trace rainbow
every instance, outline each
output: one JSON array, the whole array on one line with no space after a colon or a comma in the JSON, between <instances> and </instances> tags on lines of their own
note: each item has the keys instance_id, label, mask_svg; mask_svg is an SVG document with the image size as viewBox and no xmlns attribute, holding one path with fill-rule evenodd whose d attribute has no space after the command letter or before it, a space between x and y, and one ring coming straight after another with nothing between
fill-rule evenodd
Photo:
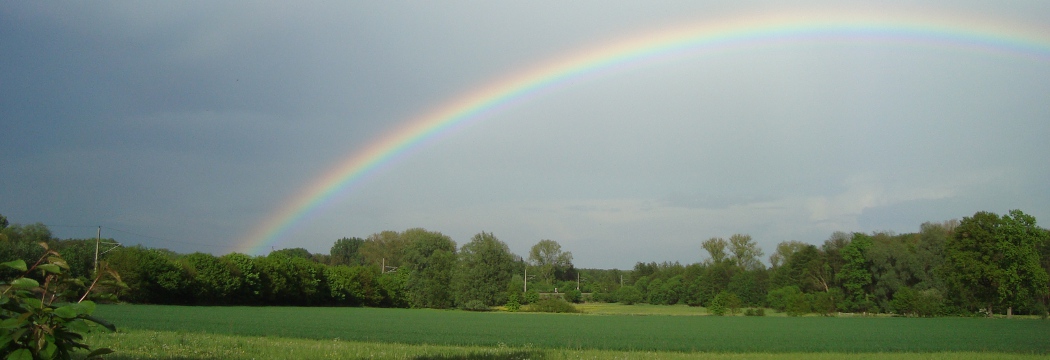
<instances>
[{"instance_id":1,"label":"rainbow","mask_svg":"<svg viewBox=\"0 0 1050 360\"><path fill-rule=\"evenodd\" d=\"M550 61L500 79L456 98L429 112L405 122L403 127L382 137L360 150L352 153L299 191L239 241L231 251L260 254L292 228L336 195L361 183L364 178L409 152L465 124L482 119L508 106L528 100L549 90L640 65L677 57L778 44L835 42L848 43L860 42L902 44L952 48L1046 61L1050 60L1050 29L1023 28L1011 23L986 21L977 17L937 17L924 12L896 13L864 12L814 12L752 16L674 27L626 39L611 42L556 58Z\"/></svg>"}]
</instances>

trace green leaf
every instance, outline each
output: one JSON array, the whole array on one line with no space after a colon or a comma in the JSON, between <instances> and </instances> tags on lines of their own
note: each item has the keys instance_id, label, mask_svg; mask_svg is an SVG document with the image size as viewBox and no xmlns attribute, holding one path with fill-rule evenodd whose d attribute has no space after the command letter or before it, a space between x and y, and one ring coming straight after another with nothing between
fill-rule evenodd
<instances>
[{"instance_id":1,"label":"green leaf","mask_svg":"<svg viewBox=\"0 0 1050 360\"><path fill-rule=\"evenodd\" d=\"M38 355L41 355L42 358L47 359L53 358L54 354L55 350L56 352L57 347L53 341L50 341Z\"/></svg>"},{"instance_id":2,"label":"green leaf","mask_svg":"<svg viewBox=\"0 0 1050 360\"><path fill-rule=\"evenodd\" d=\"M17 327L19 323L23 322L24 320L20 318L9 318L2 321L0 321L0 328L13 328Z\"/></svg>"},{"instance_id":3,"label":"green leaf","mask_svg":"<svg viewBox=\"0 0 1050 360\"><path fill-rule=\"evenodd\" d=\"M18 278L11 282L11 287L18 289L29 289L39 287L39 282L30 278L22 278Z\"/></svg>"},{"instance_id":4,"label":"green leaf","mask_svg":"<svg viewBox=\"0 0 1050 360\"><path fill-rule=\"evenodd\" d=\"M56 265L64 269L69 269L69 267L66 261L60 257L56 256L49 256L48 261L52 264Z\"/></svg>"},{"instance_id":5,"label":"green leaf","mask_svg":"<svg viewBox=\"0 0 1050 360\"><path fill-rule=\"evenodd\" d=\"M71 305L67 305L58 308L54 310L54 314L60 317L67 319L71 319L77 317L78 313L77 309L76 309Z\"/></svg>"},{"instance_id":6,"label":"green leaf","mask_svg":"<svg viewBox=\"0 0 1050 360\"><path fill-rule=\"evenodd\" d=\"M0 349L6 348L6 347L9 342L13 341L12 335L4 333L6 334L0 335Z\"/></svg>"},{"instance_id":7,"label":"green leaf","mask_svg":"<svg viewBox=\"0 0 1050 360\"><path fill-rule=\"evenodd\" d=\"M80 315L79 318L85 319L96 323L103 326L112 331L116 331L116 326L111 323L103 319L94 317L89 315Z\"/></svg>"},{"instance_id":8,"label":"green leaf","mask_svg":"<svg viewBox=\"0 0 1050 360\"><path fill-rule=\"evenodd\" d=\"M30 310L31 309L38 309L42 307L42 301L34 297L28 297L30 298L26 298L22 299L23 304L28 306Z\"/></svg>"},{"instance_id":9,"label":"green leaf","mask_svg":"<svg viewBox=\"0 0 1050 360\"><path fill-rule=\"evenodd\" d=\"M7 360L33 360L33 356L29 349L22 348L24 349L19 349L15 351L8 355Z\"/></svg>"},{"instance_id":10,"label":"green leaf","mask_svg":"<svg viewBox=\"0 0 1050 360\"><path fill-rule=\"evenodd\" d=\"M89 359L103 355L109 354L114 352L114 351L108 348L100 348L93 351L87 355L88 360Z\"/></svg>"},{"instance_id":11,"label":"green leaf","mask_svg":"<svg viewBox=\"0 0 1050 360\"><path fill-rule=\"evenodd\" d=\"M96 304L92 301L86 300L76 304L79 308L79 313L88 315L92 314L96 307Z\"/></svg>"},{"instance_id":12,"label":"green leaf","mask_svg":"<svg viewBox=\"0 0 1050 360\"><path fill-rule=\"evenodd\" d=\"M27 265L24 260L16 260L0 263L0 266L6 267L23 272L27 271Z\"/></svg>"},{"instance_id":13,"label":"green leaf","mask_svg":"<svg viewBox=\"0 0 1050 360\"><path fill-rule=\"evenodd\" d=\"M52 264L41 264L37 266L37 268L43 271L55 274L60 274L62 273L61 269L58 265Z\"/></svg>"}]
</instances>

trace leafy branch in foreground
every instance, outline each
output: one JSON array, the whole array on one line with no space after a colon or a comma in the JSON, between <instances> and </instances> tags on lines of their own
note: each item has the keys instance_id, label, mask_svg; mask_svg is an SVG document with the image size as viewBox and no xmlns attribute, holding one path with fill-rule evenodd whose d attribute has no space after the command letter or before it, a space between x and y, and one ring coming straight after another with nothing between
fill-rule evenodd
<instances>
[{"instance_id":1,"label":"leafy branch in foreground","mask_svg":"<svg viewBox=\"0 0 1050 360\"><path fill-rule=\"evenodd\" d=\"M104 320L92 316L96 303L85 299L89 294L97 291L97 286L101 283L122 284L118 274L104 265L102 271L96 271L95 278L80 297L74 287L83 288L83 281L67 278L69 267L65 260L45 243L39 243L46 251L30 268L23 259L0 263L0 267L24 272L13 280L0 282L0 356L9 359L69 359L75 349L91 350L87 344L82 343L84 333L94 327L90 322L100 325L112 331L116 330L114 325ZM107 348L99 348L89 353L87 359L114 352ZM43 283L28 276L38 272ZM65 303L63 299L80 299L75 303Z\"/></svg>"}]
</instances>

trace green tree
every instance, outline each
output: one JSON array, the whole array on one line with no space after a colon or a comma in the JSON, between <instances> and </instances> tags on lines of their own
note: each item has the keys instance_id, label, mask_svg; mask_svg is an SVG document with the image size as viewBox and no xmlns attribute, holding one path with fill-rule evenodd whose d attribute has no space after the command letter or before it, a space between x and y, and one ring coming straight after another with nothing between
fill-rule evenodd
<instances>
[{"instance_id":1,"label":"green tree","mask_svg":"<svg viewBox=\"0 0 1050 360\"><path fill-rule=\"evenodd\" d=\"M384 298L377 280L379 276L378 269L373 267L336 265L325 267L325 278L331 299L340 305L361 306L379 306Z\"/></svg>"},{"instance_id":2,"label":"green tree","mask_svg":"<svg viewBox=\"0 0 1050 360\"><path fill-rule=\"evenodd\" d=\"M572 266L572 252L562 251L560 244L555 241L546 239L540 241L530 249L529 258L529 262L537 272L537 276L542 279L549 285L555 280L557 272L566 270Z\"/></svg>"},{"instance_id":3,"label":"green tree","mask_svg":"<svg viewBox=\"0 0 1050 360\"><path fill-rule=\"evenodd\" d=\"M220 260L227 264L230 268L232 272L232 276L239 278L241 285L236 292L230 295L230 299L232 303L243 304L262 304L263 285L260 273L255 264L255 259L245 254L239 253L230 253L220 257Z\"/></svg>"},{"instance_id":4,"label":"green tree","mask_svg":"<svg viewBox=\"0 0 1050 360\"><path fill-rule=\"evenodd\" d=\"M867 289L872 283L872 275L870 271L870 263L866 257L866 253L872 245L871 238L864 234L858 233L853 235L852 239L849 244L842 248L841 253L844 263L841 270L836 275L844 290L844 303L847 311L869 311L870 303L866 300L869 293Z\"/></svg>"},{"instance_id":5,"label":"green tree","mask_svg":"<svg viewBox=\"0 0 1050 360\"><path fill-rule=\"evenodd\" d=\"M110 267L119 274L128 287L119 293L119 297L123 300L136 303L159 304L182 304L191 303L192 299L186 294L190 285L190 280L184 270L164 251L137 246L120 248L111 252L107 258Z\"/></svg>"},{"instance_id":6,"label":"green tree","mask_svg":"<svg viewBox=\"0 0 1050 360\"><path fill-rule=\"evenodd\" d=\"M743 271L751 271L764 270L765 268L760 259L764 254L760 248L750 235L742 234L733 234L729 240L729 248L731 256L731 260Z\"/></svg>"},{"instance_id":7,"label":"green tree","mask_svg":"<svg viewBox=\"0 0 1050 360\"><path fill-rule=\"evenodd\" d=\"M358 238L348 238L344 237L336 241L331 248L330 253L329 265L365 265L364 258L359 251L365 240Z\"/></svg>"},{"instance_id":8,"label":"green tree","mask_svg":"<svg viewBox=\"0 0 1050 360\"><path fill-rule=\"evenodd\" d=\"M189 290L197 304L230 304L233 300L232 295L237 294L242 284L240 277L234 276L235 270L229 264L210 254L196 252L180 259L191 282L188 290Z\"/></svg>"},{"instance_id":9,"label":"green tree","mask_svg":"<svg viewBox=\"0 0 1050 360\"><path fill-rule=\"evenodd\" d=\"M407 300L412 307L423 308L449 308L453 306L454 300L451 286L453 274L456 262L456 244L449 237L437 232L431 232L424 229L417 228L407 230L400 236L407 241L403 258L404 266L408 268L409 274L405 287Z\"/></svg>"},{"instance_id":10,"label":"green tree","mask_svg":"<svg viewBox=\"0 0 1050 360\"><path fill-rule=\"evenodd\" d=\"M632 305L643 301L643 293L633 286L628 285L620 288L617 292L617 297L622 304L628 305Z\"/></svg>"},{"instance_id":11,"label":"green tree","mask_svg":"<svg viewBox=\"0 0 1050 360\"><path fill-rule=\"evenodd\" d=\"M1007 307L1007 316L1012 315L1013 307L1035 296L1045 296L1047 292L1048 273L1041 267L1038 248L1048 241L1047 231L1037 227L1035 218L1017 210L1013 210L1007 215L1001 216L988 212L979 212L961 221L954 235L946 244L946 257L944 267L945 279L953 293L957 294L958 300L968 304L978 304L991 315L996 305Z\"/></svg>"},{"instance_id":12,"label":"green tree","mask_svg":"<svg viewBox=\"0 0 1050 360\"><path fill-rule=\"evenodd\" d=\"M394 231L384 231L369 236L361 246L358 252L361 255L363 263L369 266L387 266L387 269L381 269L381 272L389 271L402 266L402 260L405 254L405 249L408 243L408 239L403 238L402 234Z\"/></svg>"},{"instance_id":13,"label":"green tree","mask_svg":"<svg viewBox=\"0 0 1050 360\"><path fill-rule=\"evenodd\" d=\"M728 244L723 238L710 238L702 243L701 247L708 252L709 258L705 260L705 264L720 264L727 260L728 258L726 251Z\"/></svg>"},{"instance_id":14,"label":"green tree","mask_svg":"<svg viewBox=\"0 0 1050 360\"><path fill-rule=\"evenodd\" d=\"M506 291L511 279L514 257L511 253L508 246L490 233L480 232L460 248L458 255L459 259L453 282L455 289L455 296L457 304L465 304L472 300L477 300L489 306L496 306L507 302Z\"/></svg>"}]
</instances>

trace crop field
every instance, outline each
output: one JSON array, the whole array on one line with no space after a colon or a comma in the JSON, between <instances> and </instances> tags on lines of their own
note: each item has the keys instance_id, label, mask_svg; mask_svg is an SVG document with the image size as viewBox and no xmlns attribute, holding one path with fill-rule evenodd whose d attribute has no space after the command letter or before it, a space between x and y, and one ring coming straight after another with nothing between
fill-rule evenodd
<instances>
[{"instance_id":1,"label":"crop field","mask_svg":"<svg viewBox=\"0 0 1050 360\"><path fill-rule=\"evenodd\" d=\"M461 358L470 354L490 354L466 358L541 358L568 353L567 357L595 357L624 352L634 358L649 353L685 355L698 352L723 354L772 354L809 353L892 354L895 358L911 354L949 354L955 357L971 351L973 356L1047 356L1050 352L1050 321L1026 319L943 318L793 317L638 316L622 315L507 313L480 313L446 310L410 309L258 307L196 307L129 305L99 306L96 314L118 325L122 332L114 334L93 334L102 343L115 343L129 351L138 343L141 352L150 347L177 347L193 341L212 342L225 339L226 345L216 345L218 350L230 351L253 341L286 345L278 349L348 347L342 354L382 352L393 358L427 358L428 354L452 354L440 358ZM231 354L196 357L181 354L172 356L182 358L213 358L236 357ZM256 351L267 346L244 345L239 348ZM272 349L270 356L282 352Z\"/></svg>"}]
</instances>

